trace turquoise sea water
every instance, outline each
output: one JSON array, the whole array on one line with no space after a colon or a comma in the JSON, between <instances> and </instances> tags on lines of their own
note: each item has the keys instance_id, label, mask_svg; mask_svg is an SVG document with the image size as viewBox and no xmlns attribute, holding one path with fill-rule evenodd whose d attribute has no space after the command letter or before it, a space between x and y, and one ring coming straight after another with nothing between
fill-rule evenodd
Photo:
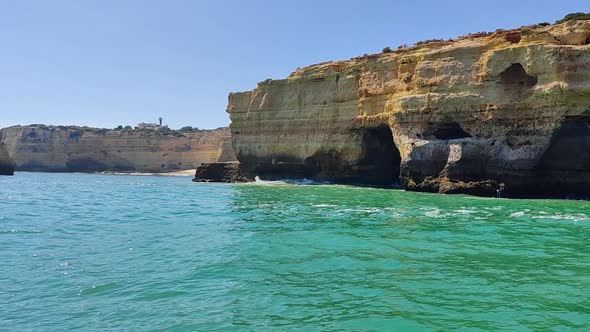
<instances>
[{"instance_id":1,"label":"turquoise sea water","mask_svg":"<svg viewBox=\"0 0 590 332\"><path fill-rule=\"evenodd\" d=\"M389 190L326 185L256 184L194 184L187 178L69 174L18 173L13 177L0 177L0 330L64 331L72 329L87 330L310 331L363 330L557 330L590 330L590 203L572 201L487 199L464 196L445 196Z\"/></svg>"}]
</instances>

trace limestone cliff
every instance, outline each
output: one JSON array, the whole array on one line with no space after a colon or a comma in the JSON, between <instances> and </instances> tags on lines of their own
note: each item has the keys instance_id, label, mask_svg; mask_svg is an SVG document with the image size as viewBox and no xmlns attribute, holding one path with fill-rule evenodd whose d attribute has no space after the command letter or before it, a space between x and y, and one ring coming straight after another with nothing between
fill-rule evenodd
<instances>
[{"instance_id":1,"label":"limestone cliff","mask_svg":"<svg viewBox=\"0 0 590 332\"><path fill-rule=\"evenodd\" d=\"M314 65L297 70L285 79L263 81L253 91L230 94L228 109L231 119L232 142L243 170L264 177L304 177L348 183L388 184L398 182L406 189L420 191L496 195L497 191L508 197L581 195L590 196L590 62L590 21L569 21L561 24L532 26L511 30L474 34L451 41L434 41L385 53Z\"/></svg>"},{"instance_id":2,"label":"limestone cliff","mask_svg":"<svg viewBox=\"0 0 590 332\"><path fill-rule=\"evenodd\" d=\"M42 171L65 172L71 171L86 172L106 171L137 172L167 172L197 168L201 163L216 162L221 154L224 159L231 159L233 152L226 147L222 149L223 143L229 141L230 131L226 128L183 133L175 132L168 133L152 130L114 130L68 127L38 126L17 126L1 129L2 140L13 160L16 170L25 171Z\"/></svg>"},{"instance_id":3,"label":"limestone cliff","mask_svg":"<svg viewBox=\"0 0 590 332\"><path fill-rule=\"evenodd\" d=\"M12 175L14 174L14 170L12 162L8 153L6 149L5 148L4 144L0 143L0 175Z\"/></svg>"}]
</instances>

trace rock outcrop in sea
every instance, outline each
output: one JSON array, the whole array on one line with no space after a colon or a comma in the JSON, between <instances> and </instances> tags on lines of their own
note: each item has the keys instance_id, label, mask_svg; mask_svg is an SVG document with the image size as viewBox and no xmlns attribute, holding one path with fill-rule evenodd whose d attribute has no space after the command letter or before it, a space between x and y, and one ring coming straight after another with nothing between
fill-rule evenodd
<instances>
[{"instance_id":1,"label":"rock outcrop in sea","mask_svg":"<svg viewBox=\"0 0 590 332\"><path fill-rule=\"evenodd\" d=\"M322 63L298 69L285 79L263 81L252 91L230 94L228 109L231 119L232 142L240 165L225 167L205 164L197 181L264 178L305 178L343 183L382 185L398 184L407 190L442 193L463 193L486 196L535 197L590 196L590 21L572 20L557 24L545 24L489 33L477 33L447 41L431 41L343 61Z\"/></svg>"},{"instance_id":2,"label":"rock outcrop in sea","mask_svg":"<svg viewBox=\"0 0 590 332\"><path fill-rule=\"evenodd\" d=\"M4 145L5 144L0 143L0 175L13 175L14 173L14 169L11 158L10 157Z\"/></svg>"},{"instance_id":3,"label":"rock outcrop in sea","mask_svg":"<svg viewBox=\"0 0 590 332\"><path fill-rule=\"evenodd\" d=\"M231 145L225 144L230 138L229 128L221 128L213 130L197 130L190 132L151 130L113 130L79 127L33 125L8 127L1 130L2 139L17 171L78 172L99 172L103 171L124 172L167 172L193 169L204 163L233 160L234 155Z\"/></svg>"}]
</instances>

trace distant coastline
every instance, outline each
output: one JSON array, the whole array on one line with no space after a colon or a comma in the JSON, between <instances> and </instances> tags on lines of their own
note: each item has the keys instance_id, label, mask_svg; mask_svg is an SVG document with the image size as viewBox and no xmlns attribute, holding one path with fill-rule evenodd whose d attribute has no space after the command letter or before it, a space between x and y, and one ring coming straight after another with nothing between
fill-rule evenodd
<instances>
[{"instance_id":1,"label":"distant coastline","mask_svg":"<svg viewBox=\"0 0 590 332\"><path fill-rule=\"evenodd\" d=\"M183 177L194 177L195 175L196 169L189 169L187 170L180 171L162 172L158 173L142 172L122 172L104 171L96 174L115 175L120 175L143 176L160 176Z\"/></svg>"},{"instance_id":2,"label":"distant coastline","mask_svg":"<svg viewBox=\"0 0 590 332\"><path fill-rule=\"evenodd\" d=\"M206 130L187 126L177 130L164 127L154 128L153 123L151 128L135 128L120 126L114 129L96 128L81 126L50 126L39 124L25 126L13 126L0 129L0 142L4 144L16 171L51 172L81 172L94 173L103 172L126 173L158 173L167 174L192 170L204 163L216 162L234 158L233 150L231 149L229 129L224 127L210 130Z\"/></svg>"}]
</instances>

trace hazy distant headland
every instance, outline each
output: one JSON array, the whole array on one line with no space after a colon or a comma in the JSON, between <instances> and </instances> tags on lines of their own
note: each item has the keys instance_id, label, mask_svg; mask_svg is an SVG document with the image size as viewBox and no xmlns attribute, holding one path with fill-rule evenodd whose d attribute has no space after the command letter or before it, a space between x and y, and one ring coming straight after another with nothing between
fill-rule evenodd
<instances>
[{"instance_id":1,"label":"hazy distant headland","mask_svg":"<svg viewBox=\"0 0 590 332\"><path fill-rule=\"evenodd\" d=\"M0 137L13 161L16 171L77 172L100 172L104 171L125 172L169 172L193 169L204 163L233 160L233 153L231 149L229 129L224 127L208 130L195 128L187 126L177 130L156 124L142 123L134 127L122 126L112 129L77 126L53 126L38 124L23 126L14 126L0 129Z\"/></svg>"}]
</instances>

